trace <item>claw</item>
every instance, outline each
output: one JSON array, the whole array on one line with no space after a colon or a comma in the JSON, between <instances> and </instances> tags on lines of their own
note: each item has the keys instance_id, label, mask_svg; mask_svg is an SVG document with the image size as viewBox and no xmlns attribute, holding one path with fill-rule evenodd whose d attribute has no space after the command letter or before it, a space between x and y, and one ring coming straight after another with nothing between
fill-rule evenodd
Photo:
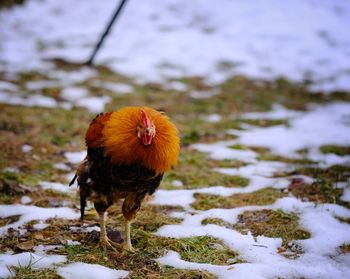
<instances>
[{"instance_id":1,"label":"claw","mask_svg":"<svg viewBox=\"0 0 350 279\"><path fill-rule=\"evenodd\" d=\"M123 251L124 250L128 252L133 253L137 252L137 249L135 249L130 245L127 244L129 243L124 243L123 247Z\"/></svg>"},{"instance_id":2,"label":"claw","mask_svg":"<svg viewBox=\"0 0 350 279\"><path fill-rule=\"evenodd\" d=\"M99 242L99 245L104 248L108 248L111 249L116 252L119 250L121 250L121 245L117 243L110 240L111 239L105 238L106 239L101 238Z\"/></svg>"}]
</instances>

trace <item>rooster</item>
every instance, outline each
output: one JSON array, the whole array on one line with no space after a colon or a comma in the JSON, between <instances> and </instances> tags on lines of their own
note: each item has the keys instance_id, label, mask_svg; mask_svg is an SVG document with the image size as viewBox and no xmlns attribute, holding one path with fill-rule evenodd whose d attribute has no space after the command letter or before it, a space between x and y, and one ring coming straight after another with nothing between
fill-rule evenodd
<instances>
[{"instance_id":1,"label":"rooster","mask_svg":"<svg viewBox=\"0 0 350 279\"><path fill-rule=\"evenodd\" d=\"M179 152L179 140L177 128L164 114L148 107L126 107L117 111L99 114L92 120L86 134L87 156L79 165L75 176L70 184L71 186L77 177L79 187L80 197L81 218L83 221L86 200L92 201L100 219L100 246L109 247L115 250L119 245L109 240L106 233L105 218L105 213L109 206L123 198L122 212L124 217L124 231L125 235L124 250L133 251L130 234L130 225L140 208L143 200L147 195L152 195L158 187L162 179L164 172L169 170L176 165Z\"/></svg>"}]
</instances>

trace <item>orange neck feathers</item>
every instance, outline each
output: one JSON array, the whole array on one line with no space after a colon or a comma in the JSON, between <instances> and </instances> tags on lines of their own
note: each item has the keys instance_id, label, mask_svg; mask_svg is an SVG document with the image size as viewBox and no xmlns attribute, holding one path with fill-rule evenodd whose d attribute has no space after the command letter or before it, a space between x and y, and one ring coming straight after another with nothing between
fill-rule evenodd
<instances>
[{"instance_id":1,"label":"orange neck feathers","mask_svg":"<svg viewBox=\"0 0 350 279\"><path fill-rule=\"evenodd\" d=\"M155 110L147 107L126 107L111 114L102 131L102 137L105 154L111 157L112 163L119 164L125 164L129 165L138 163L148 168L153 170L158 174L170 170L172 166L176 165L179 152L179 142L178 131L176 127L166 116ZM145 111L151 123L155 125L156 133L150 145L145 146L137 135L137 128L139 124L143 123L144 119L141 110Z\"/></svg>"}]
</instances>

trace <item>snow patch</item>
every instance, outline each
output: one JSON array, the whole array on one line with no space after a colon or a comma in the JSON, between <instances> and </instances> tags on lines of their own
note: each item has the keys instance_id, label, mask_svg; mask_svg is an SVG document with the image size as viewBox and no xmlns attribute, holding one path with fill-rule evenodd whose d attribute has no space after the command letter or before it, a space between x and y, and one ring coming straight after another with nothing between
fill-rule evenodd
<instances>
[{"instance_id":1,"label":"snow patch","mask_svg":"<svg viewBox=\"0 0 350 279\"><path fill-rule=\"evenodd\" d=\"M212 123L216 123L221 121L222 119L221 115L217 114L211 114L204 117L205 122L206 121Z\"/></svg>"},{"instance_id":2,"label":"snow patch","mask_svg":"<svg viewBox=\"0 0 350 279\"><path fill-rule=\"evenodd\" d=\"M28 196L22 196L20 202L23 204L27 204L31 202L33 200Z\"/></svg>"},{"instance_id":3,"label":"snow patch","mask_svg":"<svg viewBox=\"0 0 350 279\"><path fill-rule=\"evenodd\" d=\"M349 186L345 188L343 193L341 197L340 198L341 200L346 202L350 202L350 186Z\"/></svg>"},{"instance_id":4,"label":"snow patch","mask_svg":"<svg viewBox=\"0 0 350 279\"><path fill-rule=\"evenodd\" d=\"M101 81L96 80L91 83L93 86L109 90L117 94L125 94L132 93L134 90L133 86L123 83L115 83L113 82Z\"/></svg>"},{"instance_id":5,"label":"snow patch","mask_svg":"<svg viewBox=\"0 0 350 279\"><path fill-rule=\"evenodd\" d=\"M230 148L229 146L233 145L235 143L232 141L228 141L226 142L219 142L211 144L206 144L202 143L194 144L191 147L198 151L208 153L210 157L211 158L215 160L222 160L229 159L250 163L255 163L256 161L257 153L251 150L245 150Z\"/></svg>"},{"instance_id":6,"label":"snow patch","mask_svg":"<svg viewBox=\"0 0 350 279\"><path fill-rule=\"evenodd\" d=\"M229 133L240 136L236 142L250 146L258 146L267 148L276 154L287 157L301 157L296 151L306 148L313 149L318 148L323 145L327 144L342 145L346 146L350 141L350 103L334 103L324 106L315 106L308 111L298 115L290 119L288 127L281 125L263 128L253 128L243 131L234 130ZM328 165L332 163L326 160L333 160L336 156L325 156L324 154L323 158ZM313 156L319 156L317 154Z\"/></svg>"},{"instance_id":7,"label":"snow patch","mask_svg":"<svg viewBox=\"0 0 350 279\"><path fill-rule=\"evenodd\" d=\"M40 255L33 253L26 252L26 253L15 254L11 255L4 254L0 255L0 277L5 278L13 276L15 273L15 271L9 269L8 267L17 266L25 267L29 266L33 269L38 269L49 268L53 265L60 264L66 262L66 256L58 255Z\"/></svg>"},{"instance_id":8,"label":"snow patch","mask_svg":"<svg viewBox=\"0 0 350 279\"><path fill-rule=\"evenodd\" d=\"M174 90L178 91L183 92L187 90L187 85L185 83L178 81L173 81L166 83L167 84L163 87L167 90Z\"/></svg>"},{"instance_id":9,"label":"snow patch","mask_svg":"<svg viewBox=\"0 0 350 279\"><path fill-rule=\"evenodd\" d=\"M77 164L81 162L86 156L86 151L82 151L80 152L66 152L64 155L69 162L73 164Z\"/></svg>"},{"instance_id":10,"label":"snow patch","mask_svg":"<svg viewBox=\"0 0 350 279\"><path fill-rule=\"evenodd\" d=\"M35 220L46 220L50 218L79 219L79 214L71 208L64 207L56 208L43 208L35 206L24 205L18 204L14 204L12 205L0 205L0 217L4 218L12 216L20 215L19 220L13 223L0 227L0 235L4 235L7 234L7 229L12 228L17 229L26 223Z\"/></svg>"},{"instance_id":11,"label":"snow patch","mask_svg":"<svg viewBox=\"0 0 350 279\"><path fill-rule=\"evenodd\" d=\"M99 278L110 279L124 278L128 276L129 272L128 271L111 269L97 264L89 264L81 262L76 262L67 265L63 267L59 267L56 272L61 276L66 279L78 279L82 278L87 279L95 279L97 274Z\"/></svg>"},{"instance_id":12,"label":"snow patch","mask_svg":"<svg viewBox=\"0 0 350 279\"><path fill-rule=\"evenodd\" d=\"M53 165L54 167L55 168L59 170L66 171L70 171L71 169L69 166L64 163L57 163Z\"/></svg>"},{"instance_id":13,"label":"snow patch","mask_svg":"<svg viewBox=\"0 0 350 279\"><path fill-rule=\"evenodd\" d=\"M75 102L80 99L83 98L84 98L88 95L88 91L84 88L80 87L67 87L69 88L65 88L61 91L60 96L64 99L71 102Z\"/></svg>"},{"instance_id":14,"label":"snow patch","mask_svg":"<svg viewBox=\"0 0 350 279\"><path fill-rule=\"evenodd\" d=\"M54 108L58 107L58 104L56 100L50 97L44 96L37 94L36 94L25 96L15 93L0 92L0 103L8 104L13 105L20 105L30 107L38 106L36 107Z\"/></svg>"},{"instance_id":15,"label":"snow patch","mask_svg":"<svg viewBox=\"0 0 350 279\"><path fill-rule=\"evenodd\" d=\"M173 180L172 183L173 186L176 187L182 187L183 186L183 182L179 180Z\"/></svg>"},{"instance_id":16,"label":"snow patch","mask_svg":"<svg viewBox=\"0 0 350 279\"><path fill-rule=\"evenodd\" d=\"M313 90L349 90L350 84L348 56L350 41L349 31L347 27L350 16L350 6L346 1L336 0L332 1L290 0L281 2L276 0L267 3L259 1L233 1L221 0L218 4L208 0L160 2L156 0L129 3L117 26L112 32L102 50L96 58L96 62L110 67L115 70L142 82L151 81L166 82L170 79L192 76L205 77L208 83L219 83L233 75L242 74L253 78L272 79L283 76L295 81L311 80ZM69 7L69 0L34 2L1 12L2 24L7 27L0 30L1 44L1 62L9 72L18 72L22 70L37 70L47 73L54 65L46 59L59 57L79 63L86 61L98 37L105 26L107 17L115 7L115 1L108 0L101 6L98 2L78 3L73 11ZM75 83L83 82L96 74L85 66L82 72L77 71L50 73L50 77ZM289 13L297 8L298 13ZM67 24L73 28L66 28Z\"/></svg>"},{"instance_id":17,"label":"snow patch","mask_svg":"<svg viewBox=\"0 0 350 279\"><path fill-rule=\"evenodd\" d=\"M268 206L254 206L231 209L217 209L182 214L183 222L178 225L166 225L158 229L156 234L160 236L180 238L208 235L221 240L231 249L239 253L240 257L245 263L223 266L193 263L181 260L178 254L171 251L158 261L163 265L168 265L178 268L207 270L220 278L271 278L281 276L285 278L305 277L310 278L332 278L335 274L337 278L346 278L350 270L347 257L339 256L338 247L344 243L350 243L350 226L337 220L337 216L345 217L350 215L350 210L337 205L330 204L316 206L310 202L303 202L295 198L284 198L278 200L275 204ZM254 239L250 234L243 235L234 230L225 228L215 225L201 225L201 221L206 218L220 218L233 224L237 221L238 214L248 210L259 210L268 208L275 210L279 209L287 212L292 211L300 215L301 225L311 233L311 238L296 241L303 249L305 253L295 260L284 258L277 252L282 243L281 238L271 238L259 236Z\"/></svg>"},{"instance_id":18,"label":"snow patch","mask_svg":"<svg viewBox=\"0 0 350 279\"><path fill-rule=\"evenodd\" d=\"M81 99L77 100L76 103L77 106L85 107L93 113L100 113L104 111L105 107L106 104L111 100L110 97L106 96L101 96L103 97L88 97Z\"/></svg>"},{"instance_id":19,"label":"snow patch","mask_svg":"<svg viewBox=\"0 0 350 279\"><path fill-rule=\"evenodd\" d=\"M22 146L22 152L27 153L31 151L32 151L33 147L31 145L25 144L23 145Z\"/></svg>"},{"instance_id":20,"label":"snow patch","mask_svg":"<svg viewBox=\"0 0 350 279\"><path fill-rule=\"evenodd\" d=\"M240 118L245 119L261 119L274 120L285 119L294 118L301 115L303 113L299 111L297 111L289 110L284 107L283 106L278 104L274 104L271 111L265 112L253 112L245 113L240 116Z\"/></svg>"},{"instance_id":21,"label":"snow patch","mask_svg":"<svg viewBox=\"0 0 350 279\"><path fill-rule=\"evenodd\" d=\"M41 181L40 183L39 181L39 186L44 190L48 190L48 189L57 191L58 192L67 193L72 192L76 192L76 190L74 187L70 187L61 183L53 182Z\"/></svg>"}]
</instances>

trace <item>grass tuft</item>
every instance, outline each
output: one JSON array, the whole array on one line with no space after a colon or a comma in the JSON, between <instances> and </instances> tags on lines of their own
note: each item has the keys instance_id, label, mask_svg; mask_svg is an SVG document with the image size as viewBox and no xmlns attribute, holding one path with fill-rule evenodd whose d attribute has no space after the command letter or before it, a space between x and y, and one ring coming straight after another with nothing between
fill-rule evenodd
<instances>
[{"instance_id":1,"label":"grass tuft","mask_svg":"<svg viewBox=\"0 0 350 279\"><path fill-rule=\"evenodd\" d=\"M258 191L252 193L236 194L229 197L225 197L221 196L205 194L198 193L194 194L196 201L191 205L194 209L199 210L208 210L214 208L233 208L251 205L266 205L274 203L278 199L284 197L285 195L281 190L270 188L265 188Z\"/></svg>"},{"instance_id":2,"label":"grass tuft","mask_svg":"<svg viewBox=\"0 0 350 279\"><path fill-rule=\"evenodd\" d=\"M274 210L265 209L267 210L251 211L247 211L243 213L238 216L238 221L235 227L239 231L243 233L247 233L249 231L255 236L263 235L269 237L278 238L282 238L283 243L282 246L288 249L288 244L293 240L310 238L310 233L304 229L300 227L298 221L299 219L297 215L293 214L286 213L281 210L272 211Z\"/></svg>"},{"instance_id":3,"label":"grass tuft","mask_svg":"<svg viewBox=\"0 0 350 279\"><path fill-rule=\"evenodd\" d=\"M321 152L325 154L330 153L332 153L341 156L349 155L350 153L350 146L346 146L332 145L324 145L320 147Z\"/></svg>"}]
</instances>

